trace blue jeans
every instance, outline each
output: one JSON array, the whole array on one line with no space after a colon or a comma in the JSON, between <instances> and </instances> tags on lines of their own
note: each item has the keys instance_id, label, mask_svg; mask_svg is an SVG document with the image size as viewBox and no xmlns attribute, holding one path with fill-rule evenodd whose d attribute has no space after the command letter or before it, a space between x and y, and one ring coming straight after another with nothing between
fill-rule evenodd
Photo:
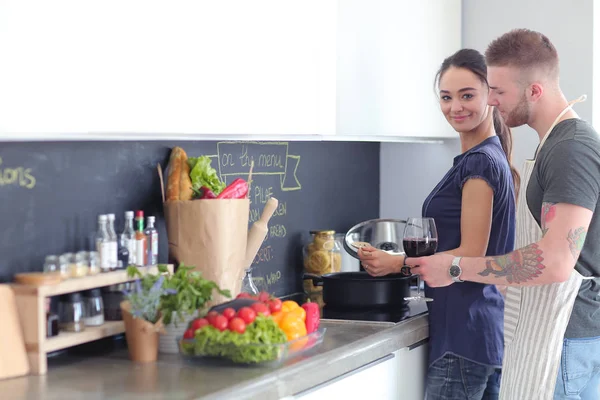
<instances>
[{"instance_id":1,"label":"blue jeans","mask_svg":"<svg viewBox=\"0 0 600 400\"><path fill-rule=\"evenodd\" d=\"M596 400L600 399L600 335L599 337L576 339L564 339L560 365L554 395L554 400Z\"/></svg>"},{"instance_id":2,"label":"blue jeans","mask_svg":"<svg viewBox=\"0 0 600 400\"><path fill-rule=\"evenodd\" d=\"M494 400L498 399L501 373L501 369L492 366L476 363L452 354L447 354L429 366L427 375L425 400Z\"/></svg>"}]
</instances>

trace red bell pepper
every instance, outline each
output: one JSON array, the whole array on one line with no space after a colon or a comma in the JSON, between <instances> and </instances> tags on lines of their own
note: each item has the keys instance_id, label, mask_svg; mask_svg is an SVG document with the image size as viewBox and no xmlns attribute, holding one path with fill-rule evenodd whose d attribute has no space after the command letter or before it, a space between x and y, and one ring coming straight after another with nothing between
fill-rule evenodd
<instances>
[{"instance_id":1,"label":"red bell pepper","mask_svg":"<svg viewBox=\"0 0 600 400\"><path fill-rule=\"evenodd\" d=\"M318 303L306 302L302 306L306 313L306 318L305 322L307 334L309 334L315 331L319 328L320 320L320 311Z\"/></svg>"},{"instance_id":2,"label":"red bell pepper","mask_svg":"<svg viewBox=\"0 0 600 400\"><path fill-rule=\"evenodd\" d=\"M237 178L222 191L217 197L217 199L239 199L246 198L248 191L248 185L246 181L240 178Z\"/></svg>"},{"instance_id":3,"label":"red bell pepper","mask_svg":"<svg viewBox=\"0 0 600 400\"><path fill-rule=\"evenodd\" d=\"M206 186L202 186L199 190L193 190L196 196L197 196L196 199L216 199L217 197L211 189Z\"/></svg>"}]
</instances>

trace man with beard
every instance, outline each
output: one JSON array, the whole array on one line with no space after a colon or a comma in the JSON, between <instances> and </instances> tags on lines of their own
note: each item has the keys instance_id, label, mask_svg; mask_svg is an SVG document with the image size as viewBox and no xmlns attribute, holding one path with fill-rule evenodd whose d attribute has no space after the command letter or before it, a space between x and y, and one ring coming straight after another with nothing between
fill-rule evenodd
<instances>
[{"instance_id":1,"label":"man with beard","mask_svg":"<svg viewBox=\"0 0 600 400\"><path fill-rule=\"evenodd\" d=\"M600 238L599 196L600 192L600 138L590 124L578 118L571 106L582 98L569 103L560 89L558 56L555 48L547 37L531 30L519 29L505 34L492 42L486 52L490 93L488 103L498 108L508 125L514 127L527 124L537 132L540 142L533 160L527 160L521 172L521 189L517 205L516 250L503 256L462 258L444 254L406 260L406 264L432 288L468 281L508 286L505 307L505 351L500 399L598 399L600 382Z\"/></svg>"}]
</instances>

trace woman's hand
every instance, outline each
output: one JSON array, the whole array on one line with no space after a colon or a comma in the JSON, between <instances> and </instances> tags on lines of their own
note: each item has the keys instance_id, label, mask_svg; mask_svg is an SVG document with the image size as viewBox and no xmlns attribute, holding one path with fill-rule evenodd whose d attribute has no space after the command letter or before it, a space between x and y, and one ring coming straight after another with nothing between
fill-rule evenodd
<instances>
[{"instance_id":1,"label":"woman's hand","mask_svg":"<svg viewBox=\"0 0 600 400\"><path fill-rule=\"evenodd\" d=\"M396 256L377 249L371 246L366 246L359 249L357 253L365 270L372 276L384 276L393 273L400 273L401 269L404 264L404 256Z\"/></svg>"}]
</instances>

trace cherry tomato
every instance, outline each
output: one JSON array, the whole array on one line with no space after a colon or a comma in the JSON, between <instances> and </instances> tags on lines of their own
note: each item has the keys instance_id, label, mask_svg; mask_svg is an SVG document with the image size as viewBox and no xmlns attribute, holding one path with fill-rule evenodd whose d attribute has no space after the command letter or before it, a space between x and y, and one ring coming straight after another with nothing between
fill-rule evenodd
<instances>
[{"instance_id":1,"label":"cherry tomato","mask_svg":"<svg viewBox=\"0 0 600 400\"><path fill-rule=\"evenodd\" d=\"M250 324L255 320L256 316L256 311L249 307L242 307L237 313L237 317L241 318L246 324Z\"/></svg>"},{"instance_id":2,"label":"cherry tomato","mask_svg":"<svg viewBox=\"0 0 600 400\"><path fill-rule=\"evenodd\" d=\"M261 291L258 296L258 301L265 303L269 301L270 297L270 295L268 292L262 291Z\"/></svg>"},{"instance_id":3,"label":"cherry tomato","mask_svg":"<svg viewBox=\"0 0 600 400\"><path fill-rule=\"evenodd\" d=\"M221 331L223 331L228 328L227 327L229 322L227 318L222 315L217 315L214 319L212 323L212 326Z\"/></svg>"},{"instance_id":4,"label":"cherry tomato","mask_svg":"<svg viewBox=\"0 0 600 400\"><path fill-rule=\"evenodd\" d=\"M190 328L186 330L183 336L184 339L193 339L194 337L194 330Z\"/></svg>"},{"instance_id":5,"label":"cherry tomato","mask_svg":"<svg viewBox=\"0 0 600 400\"><path fill-rule=\"evenodd\" d=\"M270 300L268 304L270 309L271 313L272 314L276 312L280 312L282 309L282 302L280 299L276 298L271 300Z\"/></svg>"},{"instance_id":6,"label":"cherry tomato","mask_svg":"<svg viewBox=\"0 0 600 400\"><path fill-rule=\"evenodd\" d=\"M221 314L217 313L219 312L214 311L210 311L205 317L210 324L213 324L214 319Z\"/></svg>"},{"instance_id":7,"label":"cherry tomato","mask_svg":"<svg viewBox=\"0 0 600 400\"><path fill-rule=\"evenodd\" d=\"M199 329L203 328L205 326L209 325L209 323L207 319L205 318L199 318L195 320L194 320L191 326L191 328L194 332Z\"/></svg>"},{"instance_id":8,"label":"cherry tomato","mask_svg":"<svg viewBox=\"0 0 600 400\"><path fill-rule=\"evenodd\" d=\"M259 302L252 304L250 307L258 314L263 314L264 316L268 316L271 314L268 306L265 304L261 302Z\"/></svg>"},{"instance_id":9,"label":"cherry tomato","mask_svg":"<svg viewBox=\"0 0 600 400\"><path fill-rule=\"evenodd\" d=\"M229 307L225 309L224 309L222 313L222 315L226 317L229 321L230 320L234 317L236 313L235 309Z\"/></svg>"},{"instance_id":10,"label":"cherry tomato","mask_svg":"<svg viewBox=\"0 0 600 400\"><path fill-rule=\"evenodd\" d=\"M237 298L249 298L253 297L248 293L243 292L239 293L236 297Z\"/></svg>"},{"instance_id":11,"label":"cherry tomato","mask_svg":"<svg viewBox=\"0 0 600 400\"><path fill-rule=\"evenodd\" d=\"M237 332L241 334L245 332L246 328L246 324L242 318L238 317L233 317L229 322L228 328L231 331Z\"/></svg>"}]
</instances>

